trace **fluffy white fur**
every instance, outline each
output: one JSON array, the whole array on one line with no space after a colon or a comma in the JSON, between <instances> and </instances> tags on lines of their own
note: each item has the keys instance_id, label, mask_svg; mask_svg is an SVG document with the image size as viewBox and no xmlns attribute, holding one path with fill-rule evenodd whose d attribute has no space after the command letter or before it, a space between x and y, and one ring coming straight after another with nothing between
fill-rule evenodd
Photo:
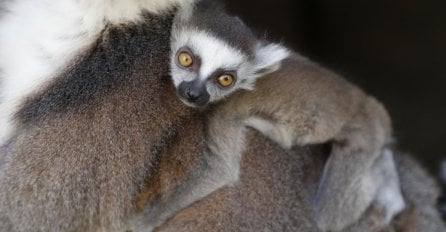
<instances>
[{"instance_id":1,"label":"fluffy white fur","mask_svg":"<svg viewBox=\"0 0 446 232\"><path fill-rule=\"evenodd\" d=\"M182 47L189 47L195 55L201 57L201 64L198 78L205 79L209 77L217 68L237 70L247 57L237 49L231 47L223 41L213 36L205 31L195 30L187 30L181 29L178 31L173 30L172 43L171 67L176 67L175 60L177 58L175 55L178 49ZM183 81L190 81L198 77L195 76L188 78L181 73L176 73L183 71L180 69L172 68L172 75L175 85L178 86Z\"/></svg>"},{"instance_id":2,"label":"fluffy white fur","mask_svg":"<svg viewBox=\"0 0 446 232\"><path fill-rule=\"evenodd\" d=\"M256 57L254 70L261 71L261 73L256 73L259 75L264 75L278 70L281 65L281 61L285 59L290 56L290 51L286 48L279 44L272 43L270 44L266 44L258 43L256 51Z\"/></svg>"},{"instance_id":3,"label":"fluffy white fur","mask_svg":"<svg viewBox=\"0 0 446 232\"><path fill-rule=\"evenodd\" d=\"M95 41L106 24L116 24L139 21L142 12L161 13L174 5L187 4L194 0L13 0L1 3L6 11L0 18L0 145L4 143L14 129L13 115L26 97L42 89L72 60L91 44Z\"/></svg>"},{"instance_id":4,"label":"fluffy white fur","mask_svg":"<svg viewBox=\"0 0 446 232\"><path fill-rule=\"evenodd\" d=\"M276 71L280 67L281 61L289 56L289 51L283 46L276 44L262 44L256 41L255 59L250 60L247 55L235 47L207 32L202 30L177 27L173 28L171 43L171 73L174 84L177 88L183 81L191 81L198 78L205 80L218 69L229 70L236 70L238 79L236 86L221 92L212 84L206 85L210 94L210 103L227 96L238 89L243 89L252 90L257 78L270 72ZM188 47L195 56L201 57L201 63L199 73L196 73L177 67L176 62L176 52L183 47Z\"/></svg>"},{"instance_id":5,"label":"fluffy white fur","mask_svg":"<svg viewBox=\"0 0 446 232\"><path fill-rule=\"evenodd\" d=\"M393 152L389 149L385 149L382 154L382 158L381 165L383 170L378 171L384 176L383 181L376 195L376 201L384 207L385 221L386 224L389 224L394 217L403 210L406 206L401 190L399 178L393 156ZM378 173L374 175L379 175Z\"/></svg>"}]
</instances>

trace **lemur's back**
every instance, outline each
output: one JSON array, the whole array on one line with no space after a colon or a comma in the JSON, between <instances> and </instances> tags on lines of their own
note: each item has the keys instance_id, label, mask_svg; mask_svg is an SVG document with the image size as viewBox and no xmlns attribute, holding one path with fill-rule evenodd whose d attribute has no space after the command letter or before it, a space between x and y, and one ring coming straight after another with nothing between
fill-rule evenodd
<instances>
[{"instance_id":1,"label":"lemur's back","mask_svg":"<svg viewBox=\"0 0 446 232\"><path fill-rule=\"evenodd\" d=\"M235 96L229 100L241 105L245 105L251 109L256 109L272 113L278 113L277 110L282 111L294 111L297 113L312 107L316 113L319 106L330 107L331 112L338 112L339 114L330 115L331 117L351 114L353 109L364 99L365 95L361 90L341 77L296 53L292 53L290 56L282 61L279 70L261 77L256 80L254 91L241 91L236 93L244 97ZM240 100L247 103L236 102ZM336 121L336 118L331 119Z\"/></svg>"}]
</instances>

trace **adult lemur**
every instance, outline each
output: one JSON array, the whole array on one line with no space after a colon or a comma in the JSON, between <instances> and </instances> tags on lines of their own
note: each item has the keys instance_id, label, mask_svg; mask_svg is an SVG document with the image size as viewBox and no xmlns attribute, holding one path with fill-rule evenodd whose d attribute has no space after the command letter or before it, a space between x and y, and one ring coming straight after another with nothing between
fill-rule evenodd
<instances>
[{"instance_id":1,"label":"adult lemur","mask_svg":"<svg viewBox=\"0 0 446 232\"><path fill-rule=\"evenodd\" d=\"M360 216L375 197L380 197L376 193L383 183L378 181L371 181L363 178L386 146L391 142L391 130L390 119L384 107L374 98L363 93L360 89L333 73L322 68L296 53L290 51L282 46L257 39L239 18L227 15L222 7L214 2L202 1L195 8L192 14L179 15L173 28L171 46L171 68L172 76L178 94L183 102L194 107L202 107L210 103L213 108L208 120L207 133L209 151L218 156L225 157L240 156L244 148L244 126L253 127L288 150L293 146L332 142L331 154L325 168L315 200L316 219L321 229L328 230L339 230L350 224ZM394 190L392 202L381 202L391 209L391 216L404 208L404 202L397 186Z\"/></svg>"},{"instance_id":2,"label":"adult lemur","mask_svg":"<svg viewBox=\"0 0 446 232\"><path fill-rule=\"evenodd\" d=\"M213 156L207 150L205 133L207 112L197 112L183 105L175 94L174 87L168 77L171 28L176 6L190 6L193 2L185 0L9 0L0 2L0 127L3 139L0 151L0 231L124 231L130 228L140 232L160 224L159 230L188 231L228 231L244 230L257 231L267 228L271 231L318 231L313 219L311 197L318 183L326 152L324 146L297 147L292 151L285 151L259 136L249 132L245 153L239 163ZM432 200L435 196L435 191L417 166L398 162L405 199L414 206L414 214L400 215L410 227L423 231L434 231L431 225L439 225L437 230L442 231L442 224L435 216ZM375 219L365 214L352 225L372 230ZM368 177L383 176L372 174L377 170L394 170L376 161ZM241 178L231 174L241 166ZM212 220L196 220L208 216ZM422 181L409 181L417 177ZM434 194L421 194L424 190ZM385 228L395 227L379 224ZM202 200L192 205L193 200Z\"/></svg>"}]
</instances>

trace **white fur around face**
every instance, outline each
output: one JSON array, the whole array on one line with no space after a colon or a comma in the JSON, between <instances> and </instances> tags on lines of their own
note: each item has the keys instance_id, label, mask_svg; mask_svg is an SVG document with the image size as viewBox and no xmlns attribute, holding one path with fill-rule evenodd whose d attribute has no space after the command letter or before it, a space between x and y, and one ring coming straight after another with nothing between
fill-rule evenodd
<instances>
[{"instance_id":1,"label":"white fur around face","mask_svg":"<svg viewBox=\"0 0 446 232\"><path fill-rule=\"evenodd\" d=\"M195 56L200 57L201 61L198 77L203 80L210 76L216 69L228 69L237 70L240 66L248 58L238 50L228 45L228 44L221 40L204 31L194 30L180 29L177 31L173 31L171 50L172 50L171 61L172 76L174 80L174 84L177 86L183 81L192 81L194 77L186 75L184 72L189 72L176 67L175 59L178 59L175 55L178 50L183 47L189 48Z\"/></svg>"},{"instance_id":2,"label":"white fur around face","mask_svg":"<svg viewBox=\"0 0 446 232\"><path fill-rule=\"evenodd\" d=\"M251 80L252 74L247 72L251 71L250 67L248 57L236 48L230 46L225 42L204 31L196 30L179 29L173 31L172 36L171 48L172 52L171 57L171 73L174 84L177 88L183 81L189 82L193 80L200 79L206 82L207 91L210 95L210 102L214 102L228 95L239 88L250 89L252 85L250 81L241 82L241 79L247 80ZM201 62L198 71L194 71L180 68L176 65L176 53L181 47L186 47L191 50L194 56L199 57ZM219 69L221 70L234 71L237 73L238 79L235 85L227 89L223 90L211 81L207 81L212 74Z\"/></svg>"},{"instance_id":3,"label":"white fur around face","mask_svg":"<svg viewBox=\"0 0 446 232\"><path fill-rule=\"evenodd\" d=\"M237 81L235 85L230 88L223 90L212 82L208 82L207 89L210 94L210 102L214 102L228 96L233 92L239 89L253 90L256 79L268 73L276 71L280 67L281 61L289 56L289 51L280 45L276 44L262 44L257 41L251 41L256 45L255 50L255 57L251 59L244 53L226 42L203 30L184 28L180 24L173 27L171 42L171 73L174 84L177 88L183 81L189 82L193 80L200 79L204 81L217 70L235 71L237 74ZM199 57L201 62L198 72L191 70L179 68L176 63L177 58L176 55L178 50L184 47L190 49L194 56Z\"/></svg>"},{"instance_id":4,"label":"white fur around face","mask_svg":"<svg viewBox=\"0 0 446 232\"><path fill-rule=\"evenodd\" d=\"M18 109L21 102L28 96L37 92L46 85L71 61L98 38L101 31L105 28L106 24L117 24L136 21L140 18L142 12L160 13L175 5L192 3L194 0L13 0L1 3L6 12L0 18L0 146L6 140L14 128L12 116Z\"/></svg>"}]
</instances>

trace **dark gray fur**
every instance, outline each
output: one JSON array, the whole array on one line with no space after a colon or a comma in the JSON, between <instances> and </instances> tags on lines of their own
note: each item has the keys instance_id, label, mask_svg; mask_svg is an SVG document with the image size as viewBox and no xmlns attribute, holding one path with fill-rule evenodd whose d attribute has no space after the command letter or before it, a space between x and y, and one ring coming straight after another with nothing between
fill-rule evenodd
<instances>
[{"instance_id":1,"label":"dark gray fur","mask_svg":"<svg viewBox=\"0 0 446 232\"><path fill-rule=\"evenodd\" d=\"M104 36L95 44L73 65L67 68L65 72L43 92L29 99L18 113L18 117L23 124L36 123L47 117L68 111L73 108L84 108L86 110L95 108L97 102L106 97L108 93L121 86L130 85L135 85L138 80L131 74L135 71L132 68L136 65L143 65L147 67L146 74L149 79L151 67L155 63L151 59L155 57L158 59L166 59L168 51L165 46L153 45L152 41L157 40L166 40L169 36L168 30L171 28L171 21L172 15L164 16L160 18L149 15L145 18L153 18L137 25L126 25L106 29L106 33L114 36ZM160 67L166 69L166 65Z\"/></svg>"},{"instance_id":2,"label":"dark gray fur","mask_svg":"<svg viewBox=\"0 0 446 232\"><path fill-rule=\"evenodd\" d=\"M225 10L223 4L218 1L205 0L207 1L200 1L196 4L192 19L183 26L189 27L192 29L197 28L197 29L206 31L218 38L239 49L249 56L253 56L254 52L253 41L255 41L256 37L252 31L245 24L239 17L230 15Z\"/></svg>"}]
</instances>

